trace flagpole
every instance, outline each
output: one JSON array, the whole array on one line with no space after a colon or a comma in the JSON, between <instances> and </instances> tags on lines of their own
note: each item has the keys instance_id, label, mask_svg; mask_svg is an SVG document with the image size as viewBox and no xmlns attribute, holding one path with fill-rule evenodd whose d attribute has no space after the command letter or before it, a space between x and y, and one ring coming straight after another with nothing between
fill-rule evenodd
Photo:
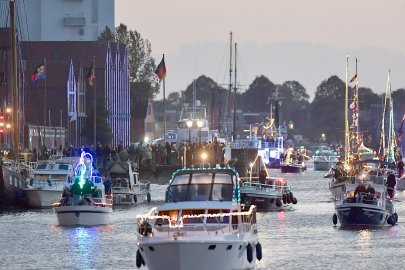
<instances>
[{"instance_id":1,"label":"flagpole","mask_svg":"<svg viewBox=\"0 0 405 270\"><path fill-rule=\"evenodd\" d=\"M164 140L164 144L166 144L166 131L167 127L166 112L166 106L165 89L165 75L163 78L163 97L164 113L164 135L163 133ZM163 55L163 60L164 58L164 53Z\"/></svg>"},{"instance_id":2,"label":"flagpole","mask_svg":"<svg viewBox=\"0 0 405 270\"><path fill-rule=\"evenodd\" d=\"M44 64L45 68L44 71L45 75L45 79L44 98L44 127L43 142L43 146L42 150L44 151L44 146L45 148L46 142L45 144L46 137L45 132L46 134L46 116L47 98L47 69L46 58L44 58ZM44 155L45 153L43 151L43 153Z\"/></svg>"},{"instance_id":3,"label":"flagpole","mask_svg":"<svg viewBox=\"0 0 405 270\"><path fill-rule=\"evenodd\" d=\"M97 129L96 124L96 92L96 86L95 69L95 56L93 56L93 66L94 72L93 76L94 76L93 86L94 96L94 128L94 148L97 144L95 143L97 142L96 129Z\"/></svg>"}]
</instances>

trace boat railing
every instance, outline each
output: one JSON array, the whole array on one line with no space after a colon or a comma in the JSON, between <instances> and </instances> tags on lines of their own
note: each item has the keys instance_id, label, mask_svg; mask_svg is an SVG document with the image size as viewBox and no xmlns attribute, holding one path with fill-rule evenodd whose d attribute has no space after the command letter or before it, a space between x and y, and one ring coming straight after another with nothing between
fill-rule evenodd
<instances>
[{"instance_id":1,"label":"boat railing","mask_svg":"<svg viewBox=\"0 0 405 270\"><path fill-rule=\"evenodd\" d=\"M210 235L215 232L216 236L220 231L223 235L247 232L251 231L252 226L256 224L256 205L251 205L248 211L221 213L185 215L175 219L167 215L155 215L156 208L153 208L147 215L138 215L138 231L140 236L152 236L159 232L167 232L168 238L172 232L174 236L187 236L190 232L195 231L204 232Z\"/></svg>"},{"instance_id":2,"label":"boat railing","mask_svg":"<svg viewBox=\"0 0 405 270\"><path fill-rule=\"evenodd\" d=\"M275 184L268 184L257 182L253 182L247 181L249 182L244 182L242 186L244 188L253 188L257 190L260 190L268 192L269 191L283 192L288 192L292 190L293 189L289 186L284 184L283 185Z\"/></svg>"}]
</instances>

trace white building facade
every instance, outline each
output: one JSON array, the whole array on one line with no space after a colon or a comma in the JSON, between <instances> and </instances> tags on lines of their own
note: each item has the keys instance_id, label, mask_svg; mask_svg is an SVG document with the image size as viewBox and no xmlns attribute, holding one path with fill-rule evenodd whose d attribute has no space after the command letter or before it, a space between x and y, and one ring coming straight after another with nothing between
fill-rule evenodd
<instances>
[{"instance_id":1,"label":"white building facade","mask_svg":"<svg viewBox=\"0 0 405 270\"><path fill-rule=\"evenodd\" d=\"M20 40L25 41L96 41L100 33L108 26L113 32L115 28L115 0L31 0L27 1L16 1L17 21L21 27L19 27L19 32ZM1 10L8 9L8 1L1 1ZM1 27L9 26L9 22L3 18L0 21Z\"/></svg>"}]
</instances>

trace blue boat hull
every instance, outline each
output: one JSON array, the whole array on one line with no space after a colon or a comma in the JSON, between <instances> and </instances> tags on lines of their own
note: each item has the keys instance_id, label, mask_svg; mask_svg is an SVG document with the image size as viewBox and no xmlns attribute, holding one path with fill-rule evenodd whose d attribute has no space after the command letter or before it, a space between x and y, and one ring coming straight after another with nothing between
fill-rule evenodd
<instances>
[{"instance_id":1,"label":"blue boat hull","mask_svg":"<svg viewBox=\"0 0 405 270\"><path fill-rule=\"evenodd\" d=\"M383 226L386 222L390 214L386 209L373 205L361 203L349 203L347 204L343 204L336 207L337 215L341 226Z\"/></svg>"}]
</instances>

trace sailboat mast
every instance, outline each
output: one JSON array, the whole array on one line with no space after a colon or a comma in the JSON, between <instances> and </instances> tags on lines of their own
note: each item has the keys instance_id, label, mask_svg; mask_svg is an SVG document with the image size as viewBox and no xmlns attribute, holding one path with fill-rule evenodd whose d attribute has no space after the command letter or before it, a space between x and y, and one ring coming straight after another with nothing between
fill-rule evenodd
<instances>
[{"instance_id":1,"label":"sailboat mast","mask_svg":"<svg viewBox=\"0 0 405 270\"><path fill-rule=\"evenodd\" d=\"M385 136L385 118L387 106L388 90L390 81L390 77L389 73L391 72L388 72L387 81L386 90L384 98L384 106L382 114L381 131L379 155L385 156L386 147ZM385 160L385 157L384 158Z\"/></svg>"},{"instance_id":2,"label":"sailboat mast","mask_svg":"<svg viewBox=\"0 0 405 270\"><path fill-rule=\"evenodd\" d=\"M18 104L19 98L17 76L17 49L16 42L15 19L15 2L16 1L12 0L9 2L10 14L11 40L12 58L12 104L13 108L12 112L13 120L13 150L16 157L18 156L19 147L19 130L18 113L19 115Z\"/></svg>"},{"instance_id":3,"label":"sailboat mast","mask_svg":"<svg viewBox=\"0 0 405 270\"><path fill-rule=\"evenodd\" d=\"M346 65L345 84L345 101L344 105L345 119L345 142L344 147L345 145L345 163L347 164L349 160L349 144L348 117L348 57L346 54Z\"/></svg>"},{"instance_id":4,"label":"sailboat mast","mask_svg":"<svg viewBox=\"0 0 405 270\"><path fill-rule=\"evenodd\" d=\"M226 122L227 130L228 135L230 131L230 119L231 105L231 101L232 83L232 43L233 45L232 36L232 32L230 32L230 59L229 78L229 90L228 99L227 118Z\"/></svg>"},{"instance_id":5,"label":"sailboat mast","mask_svg":"<svg viewBox=\"0 0 405 270\"><path fill-rule=\"evenodd\" d=\"M234 65L235 69L234 76L234 88L233 107L233 133L232 131L233 137L233 141L237 140L236 139L236 101L237 83L237 43L235 43L235 54Z\"/></svg>"},{"instance_id":6,"label":"sailboat mast","mask_svg":"<svg viewBox=\"0 0 405 270\"><path fill-rule=\"evenodd\" d=\"M356 81L356 91L355 96L356 94L356 101L355 99L357 111L357 120L356 135L356 139L358 146L361 142L360 135L360 130L359 125L360 123L359 118L360 114L359 105L359 91L358 84ZM356 56L355 61L355 74L357 77L358 79L358 60Z\"/></svg>"}]
</instances>

